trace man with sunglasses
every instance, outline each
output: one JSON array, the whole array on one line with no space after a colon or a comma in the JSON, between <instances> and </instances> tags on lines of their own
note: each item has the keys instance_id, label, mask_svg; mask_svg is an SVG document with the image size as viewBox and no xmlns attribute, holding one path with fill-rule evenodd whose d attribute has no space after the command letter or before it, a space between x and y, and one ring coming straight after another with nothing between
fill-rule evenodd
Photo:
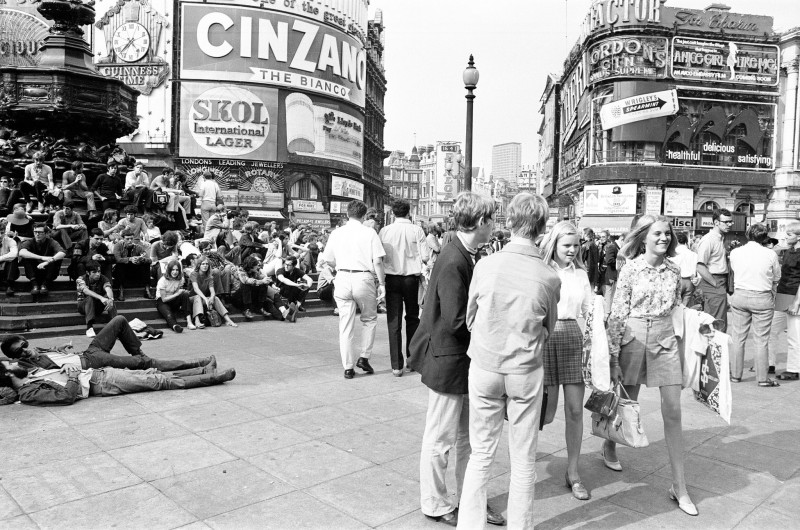
<instances>
[{"instance_id":1,"label":"man with sunglasses","mask_svg":"<svg viewBox=\"0 0 800 530\"><path fill-rule=\"evenodd\" d=\"M726 332L728 320L727 316L728 310L727 289L729 269L727 254L725 248L725 236L730 230L733 224L732 213L726 209L719 209L713 211L712 218L714 227L701 239L696 251L698 256L697 272L702 278L700 285L703 294L704 306L704 311L725 323L719 331Z\"/></svg>"},{"instance_id":2,"label":"man with sunglasses","mask_svg":"<svg viewBox=\"0 0 800 530\"><path fill-rule=\"evenodd\" d=\"M34 228L34 238L23 242L20 246L19 255L25 270L26 276L32 283L31 295L35 296L48 294L53 281L58 277L62 261L66 253L59 243L49 236L45 223L35 223Z\"/></svg>"}]
</instances>

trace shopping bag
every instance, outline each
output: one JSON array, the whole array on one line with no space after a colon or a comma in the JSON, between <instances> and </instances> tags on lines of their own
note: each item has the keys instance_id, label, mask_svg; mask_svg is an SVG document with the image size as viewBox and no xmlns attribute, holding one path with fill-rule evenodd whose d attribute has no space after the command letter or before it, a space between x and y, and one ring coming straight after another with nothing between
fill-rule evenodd
<instances>
[{"instance_id":1,"label":"shopping bag","mask_svg":"<svg viewBox=\"0 0 800 530\"><path fill-rule=\"evenodd\" d=\"M624 398L620 396L614 414L607 416L596 413L592 413L592 434L613 442L634 448L648 447L649 443L642 425L639 403L630 399L623 387L621 385L617 387L625 394Z\"/></svg>"},{"instance_id":2,"label":"shopping bag","mask_svg":"<svg viewBox=\"0 0 800 530\"><path fill-rule=\"evenodd\" d=\"M600 390L607 391L611 389L609 360L610 356L608 343L604 321L605 321L604 300L602 296L596 296L592 308L586 316L586 324L584 332L582 367L583 378L586 385Z\"/></svg>"}]
</instances>

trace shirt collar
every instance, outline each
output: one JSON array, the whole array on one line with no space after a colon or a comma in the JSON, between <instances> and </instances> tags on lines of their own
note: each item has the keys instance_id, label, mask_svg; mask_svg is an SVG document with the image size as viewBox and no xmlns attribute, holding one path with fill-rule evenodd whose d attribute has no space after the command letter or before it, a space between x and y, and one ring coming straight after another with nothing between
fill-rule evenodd
<instances>
[{"instance_id":1,"label":"shirt collar","mask_svg":"<svg viewBox=\"0 0 800 530\"><path fill-rule=\"evenodd\" d=\"M527 246L535 247L534 241L528 238L517 236L512 235L509 241L509 244L515 244Z\"/></svg>"},{"instance_id":2,"label":"shirt collar","mask_svg":"<svg viewBox=\"0 0 800 530\"><path fill-rule=\"evenodd\" d=\"M407 218L397 218L396 217L395 222L400 223L406 223L410 224L411 222L411 220Z\"/></svg>"},{"instance_id":3,"label":"shirt collar","mask_svg":"<svg viewBox=\"0 0 800 530\"><path fill-rule=\"evenodd\" d=\"M468 245L461 231L456 231L456 234L459 239L465 248L468 252L469 253L474 256L477 252L477 249Z\"/></svg>"}]
</instances>

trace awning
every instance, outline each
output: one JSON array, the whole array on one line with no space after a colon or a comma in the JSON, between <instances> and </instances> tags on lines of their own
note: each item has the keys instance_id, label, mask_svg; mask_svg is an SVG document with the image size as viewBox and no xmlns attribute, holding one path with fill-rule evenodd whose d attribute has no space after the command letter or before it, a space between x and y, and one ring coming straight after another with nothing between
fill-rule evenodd
<instances>
[{"instance_id":1,"label":"awning","mask_svg":"<svg viewBox=\"0 0 800 530\"><path fill-rule=\"evenodd\" d=\"M253 210L249 210L249 217L252 218L266 219L283 220L286 218L280 211L270 210Z\"/></svg>"},{"instance_id":2,"label":"awning","mask_svg":"<svg viewBox=\"0 0 800 530\"><path fill-rule=\"evenodd\" d=\"M330 214L326 213L300 212L295 212L293 216L293 221L299 224L306 224L313 228L329 228L332 226Z\"/></svg>"},{"instance_id":3,"label":"awning","mask_svg":"<svg viewBox=\"0 0 800 530\"><path fill-rule=\"evenodd\" d=\"M613 235L617 235L630 231L630 224L633 218L632 216L583 216L578 223L578 228L590 228L594 231L596 236L601 230L607 230Z\"/></svg>"}]
</instances>

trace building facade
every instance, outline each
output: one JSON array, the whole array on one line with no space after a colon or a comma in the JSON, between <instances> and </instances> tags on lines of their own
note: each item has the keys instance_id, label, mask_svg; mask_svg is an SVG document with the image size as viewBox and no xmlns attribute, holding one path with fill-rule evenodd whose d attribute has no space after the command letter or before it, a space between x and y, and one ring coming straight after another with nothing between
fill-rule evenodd
<instances>
[{"instance_id":1,"label":"building facade","mask_svg":"<svg viewBox=\"0 0 800 530\"><path fill-rule=\"evenodd\" d=\"M515 142L508 143L494 145L492 149L492 162L491 175L495 178L499 178L504 179L509 182L514 182L519 174L521 167L522 144Z\"/></svg>"},{"instance_id":2,"label":"building facade","mask_svg":"<svg viewBox=\"0 0 800 530\"><path fill-rule=\"evenodd\" d=\"M387 161L388 166L384 166L384 184L389 200L404 199L408 201L411 207L410 212L413 218L417 218L419 210L420 183L421 179L420 158L416 147L412 147L411 156L406 156L405 152L398 150L391 152Z\"/></svg>"},{"instance_id":3,"label":"building facade","mask_svg":"<svg viewBox=\"0 0 800 530\"><path fill-rule=\"evenodd\" d=\"M565 61L564 73L557 82L549 78L542 98L543 132L540 155L544 193L557 217L579 221L579 225L627 232L632 215L646 213L667 215L677 229L702 232L712 227L711 212L718 207L734 211L734 232L742 234L750 222L763 220L773 196L779 146L777 141L782 75L778 35L773 33L771 17L731 13L727 7L716 3L705 10L670 7L657 0L642 0L640 9L630 12L619 2L601 0L594 2L582 26L582 36ZM556 168L551 186L548 180L550 166Z\"/></svg>"},{"instance_id":4,"label":"building facade","mask_svg":"<svg viewBox=\"0 0 800 530\"><path fill-rule=\"evenodd\" d=\"M139 89L140 129L118 142L127 152L143 162L152 177L168 166L187 172L191 183L207 170L216 173L228 206L247 208L255 219L299 222L321 228L330 226L343 216L348 202L356 198L382 211L384 200L382 166L387 154L382 144L385 119L384 19L380 10L368 21L368 0L317 0L281 2L166 0L97 0L94 30L87 32L100 71Z\"/></svg>"},{"instance_id":5,"label":"building facade","mask_svg":"<svg viewBox=\"0 0 800 530\"><path fill-rule=\"evenodd\" d=\"M437 141L436 143L418 147L420 162L421 177L419 199L419 215L421 219L428 221L445 221L449 215L455 198L463 186L464 170L464 160L460 141Z\"/></svg>"},{"instance_id":6,"label":"building facade","mask_svg":"<svg viewBox=\"0 0 800 530\"><path fill-rule=\"evenodd\" d=\"M517 178L517 190L520 192L525 192L537 194L541 194L543 192L540 188L540 169L538 164L531 166L523 166Z\"/></svg>"}]
</instances>

